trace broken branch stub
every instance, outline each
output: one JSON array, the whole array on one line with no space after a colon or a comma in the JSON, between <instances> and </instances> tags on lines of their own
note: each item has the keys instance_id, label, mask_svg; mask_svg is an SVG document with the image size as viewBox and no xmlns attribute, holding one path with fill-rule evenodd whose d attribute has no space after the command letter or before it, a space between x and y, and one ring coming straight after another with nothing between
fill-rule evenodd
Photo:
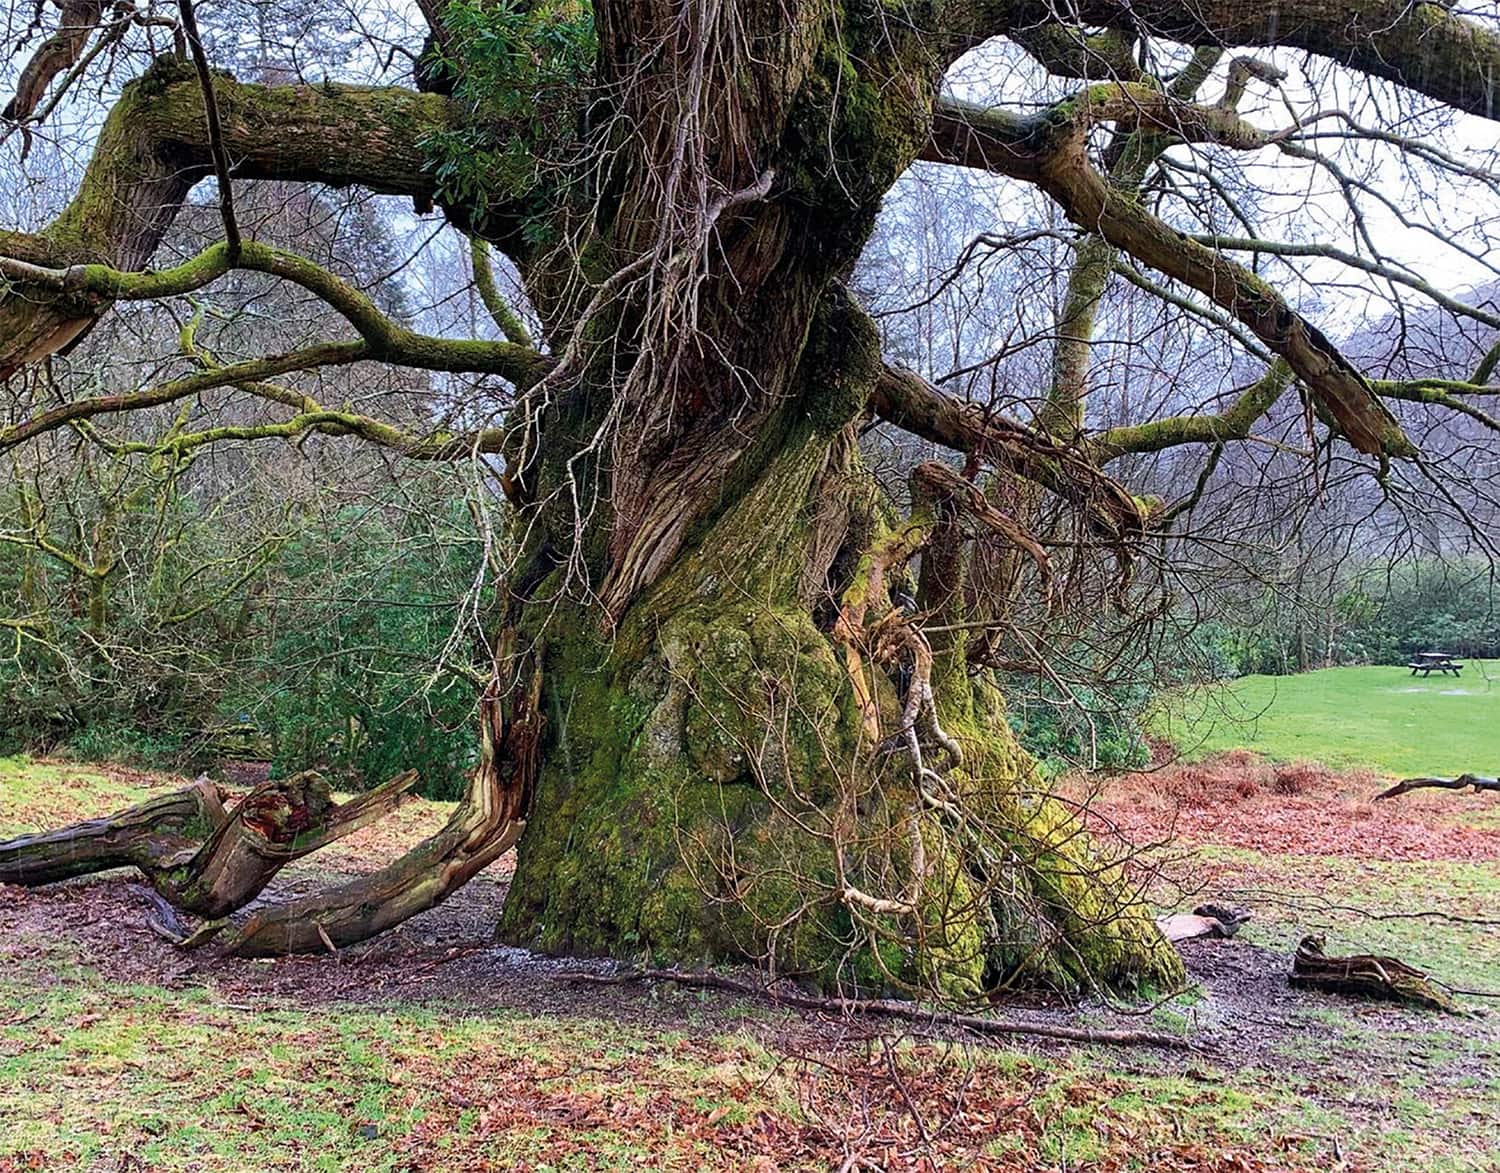
<instances>
[{"instance_id":1,"label":"broken branch stub","mask_svg":"<svg viewBox=\"0 0 1500 1173\"><path fill-rule=\"evenodd\" d=\"M1353 996L1393 1001L1458 1014L1464 1013L1426 974L1392 957L1368 954L1332 957L1324 953L1325 941L1321 935L1309 935L1302 939L1295 954L1290 979L1292 985Z\"/></svg>"}]
</instances>

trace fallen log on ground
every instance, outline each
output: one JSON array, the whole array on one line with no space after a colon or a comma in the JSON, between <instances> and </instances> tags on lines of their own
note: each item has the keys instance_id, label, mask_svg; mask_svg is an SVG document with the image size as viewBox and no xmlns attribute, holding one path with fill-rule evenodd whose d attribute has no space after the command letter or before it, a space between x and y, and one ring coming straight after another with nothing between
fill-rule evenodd
<instances>
[{"instance_id":1,"label":"fallen log on ground","mask_svg":"<svg viewBox=\"0 0 1500 1173\"><path fill-rule=\"evenodd\" d=\"M1325 940L1321 935L1308 935L1300 942L1294 958L1290 981L1295 986L1356 996L1394 1001L1457 1014L1465 1013L1426 974L1392 957L1367 954L1331 957L1324 952Z\"/></svg>"},{"instance_id":2,"label":"fallen log on ground","mask_svg":"<svg viewBox=\"0 0 1500 1173\"><path fill-rule=\"evenodd\" d=\"M183 789L157 797L113 815L0 843L0 882L33 887L120 867L136 867L173 908L205 918L220 918L252 901L285 865L359 829L391 811L417 780L417 772L409 771L346 803L335 804L326 781L313 771L259 784L230 807L218 787L204 777Z\"/></svg>"},{"instance_id":3,"label":"fallen log on ground","mask_svg":"<svg viewBox=\"0 0 1500 1173\"><path fill-rule=\"evenodd\" d=\"M992 1018L981 1015L947 1012L893 999L854 999L816 996L796 991L775 989L708 972L667 969L644 969L609 975L575 972L562 975L569 980L600 985L610 985L641 981L665 981L694 988L715 989L767 1000L777 1005L846 1016L859 1015L892 1018L924 1025L966 1031L989 1036L1027 1036L1088 1044L1145 1046L1173 1050L1206 1050L1204 1046L1189 1039L1164 1033L1139 1030L1112 1030Z\"/></svg>"},{"instance_id":4,"label":"fallen log on ground","mask_svg":"<svg viewBox=\"0 0 1500 1173\"><path fill-rule=\"evenodd\" d=\"M507 650L496 660L518 669L508 698L503 698L498 669L481 701L479 761L470 774L467 790L446 825L379 871L293 901L259 908L241 923L231 924L229 914L248 905L284 865L358 829L394 809L419 776L411 770L344 804L334 804L328 784L313 771L258 785L228 810L219 789L204 776L190 786L108 817L0 843L0 882L32 887L123 866L139 868L155 890L147 917L152 930L186 950L218 939L228 954L258 957L336 949L360 942L438 904L515 844L525 826L526 808L538 774L545 718L540 707L541 673L535 655L513 656L514 632L509 630L500 641ZM195 914L204 922L190 932L177 913Z\"/></svg>"},{"instance_id":5,"label":"fallen log on ground","mask_svg":"<svg viewBox=\"0 0 1500 1173\"><path fill-rule=\"evenodd\" d=\"M1436 788L1454 790L1462 790L1470 788L1476 793L1484 791L1500 792L1500 779L1465 773L1454 778L1428 777L1419 777L1401 780L1376 796L1376 800L1389 799L1414 790L1426 788Z\"/></svg>"}]
</instances>

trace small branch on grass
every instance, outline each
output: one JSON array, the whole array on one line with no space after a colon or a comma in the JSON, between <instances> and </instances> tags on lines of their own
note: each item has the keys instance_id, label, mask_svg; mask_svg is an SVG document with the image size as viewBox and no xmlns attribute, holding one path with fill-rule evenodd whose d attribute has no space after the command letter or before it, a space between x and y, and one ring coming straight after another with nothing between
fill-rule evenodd
<instances>
[{"instance_id":1,"label":"small branch on grass","mask_svg":"<svg viewBox=\"0 0 1500 1173\"><path fill-rule=\"evenodd\" d=\"M1392 798L1421 788L1436 788L1454 790L1462 790L1472 787L1473 792L1490 791L1500 793L1500 779L1465 773L1454 778L1426 777L1418 777L1402 780L1374 797L1378 800Z\"/></svg>"},{"instance_id":2,"label":"small branch on grass","mask_svg":"<svg viewBox=\"0 0 1500 1173\"><path fill-rule=\"evenodd\" d=\"M1500 918L1470 917L1434 909L1383 911L1378 912L1356 905L1336 903L1318 895L1280 892L1266 889L1242 888L1230 890L1231 894L1244 901L1263 904L1272 904L1291 909L1301 914L1316 913L1327 915L1347 914L1374 921L1439 920L1458 925L1483 928L1500 926Z\"/></svg>"},{"instance_id":3,"label":"small branch on grass","mask_svg":"<svg viewBox=\"0 0 1500 1173\"><path fill-rule=\"evenodd\" d=\"M1204 1050L1204 1045L1185 1038L1157 1032L1133 1030L1111 1030L1027 1022L927 1009L914 1004L890 999L854 999L816 996L793 991L777 990L709 972L647 969L612 975L572 972L562 975L569 980L600 985L610 985L641 981L666 981L693 988L717 989L749 997L761 998L781 1006L849 1016L858 1014L889 1018L940 1027L964 1030L989 1036L1027 1036L1089 1044L1154 1047L1171 1050Z\"/></svg>"}]
</instances>

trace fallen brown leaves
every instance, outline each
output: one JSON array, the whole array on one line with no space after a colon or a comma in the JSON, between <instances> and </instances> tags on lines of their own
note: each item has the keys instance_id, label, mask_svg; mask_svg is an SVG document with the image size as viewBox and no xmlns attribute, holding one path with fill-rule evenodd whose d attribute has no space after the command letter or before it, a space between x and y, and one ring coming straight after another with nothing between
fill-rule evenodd
<instances>
[{"instance_id":1,"label":"fallen brown leaves","mask_svg":"<svg viewBox=\"0 0 1500 1173\"><path fill-rule=\"evenodd\" d=\"M1448 860L1473 861L1500 859L1500 834L1457 824L1452 807L1426 796L1410 795L1409 806L1397 816L1371 800L1381 785L1376 775L1361 771L1337 772L1313 763L1273 764L1248 751L1233 751L1196 763L1176 763L1110 780L1092 803L1096 822L1113 824L1132 842L1159 842L1174 836L1183 845L1206 844L1247 848L1270 854L1353 856L1373 860Z\"/></svg>"}]
</instances>

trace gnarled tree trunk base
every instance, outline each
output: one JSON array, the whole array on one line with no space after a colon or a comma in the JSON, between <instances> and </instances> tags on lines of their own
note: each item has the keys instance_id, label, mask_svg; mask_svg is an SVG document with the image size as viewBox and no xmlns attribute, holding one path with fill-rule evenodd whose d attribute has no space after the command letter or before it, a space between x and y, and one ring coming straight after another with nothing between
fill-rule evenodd
<instances>
[{"instance_id":1,"label":"gnarled tree trunk base","mask_svg":"<svg viewBox=\"0 0 1500 1173\"><path fill-rule=\"evenodd\" d=\"M921 792L905 752L869 736L864 708L877 705L887 731L900 729L904 704L877 668L863 694L853 686L840 638L818 626L805 587L819 483L831 474L830 436L814 423L794 425L759 472L607 635L586 606L571 610L544 584L533 641L545 645L549 731L533 809L500 927L502 940L549 953L617 958L689 967L727 958L746 960L825 990L981 999L1015 984L1171 988L1181 984L1183 969L1117 866L1096 857L1078 818L1041 792L1031 761L1013 739L997 692L960 670L935 683L937 719L963 748L950 762L947 797Z\"/></svg>"}]
</instances>

